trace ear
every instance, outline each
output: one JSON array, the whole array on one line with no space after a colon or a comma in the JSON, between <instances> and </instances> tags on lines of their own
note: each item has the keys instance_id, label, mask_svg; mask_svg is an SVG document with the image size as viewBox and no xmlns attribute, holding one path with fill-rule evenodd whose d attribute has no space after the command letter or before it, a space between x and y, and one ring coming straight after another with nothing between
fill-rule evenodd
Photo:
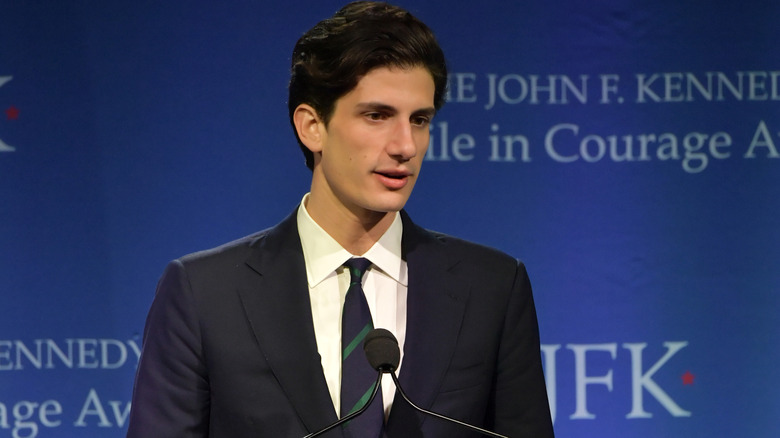
<instances>
[{"instance_id":1,"label":"ear","mask_svg":"<svg viewBox=\"0 0 780 438\"><path fill-rule=\"evenodd\" d=\"M307 104L300 104L295 110L293 116L293 120L296 131L302 143L311 151L316 154L322 150L324 127L322 121L314 108Z\"/></svg>"}]
</instances>

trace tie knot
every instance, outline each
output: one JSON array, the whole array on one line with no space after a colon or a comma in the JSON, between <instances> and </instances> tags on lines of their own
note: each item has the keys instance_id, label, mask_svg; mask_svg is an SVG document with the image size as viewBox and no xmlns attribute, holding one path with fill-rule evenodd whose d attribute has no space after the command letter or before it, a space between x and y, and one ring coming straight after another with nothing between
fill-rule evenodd
<instances>
[{"instance_id":1,"label":"tie knot","mask_svg":"<svg viewBox=\"0 0 780 438\"><path fill-rule=\"evenodd\" d=\"M365 258L352 258L348 260L343 264L349 269L351 279L351 283L358 282L358 283L362 281L362 277L363 275L371 264L371 261Z\"/></svg>"}]
</instances>

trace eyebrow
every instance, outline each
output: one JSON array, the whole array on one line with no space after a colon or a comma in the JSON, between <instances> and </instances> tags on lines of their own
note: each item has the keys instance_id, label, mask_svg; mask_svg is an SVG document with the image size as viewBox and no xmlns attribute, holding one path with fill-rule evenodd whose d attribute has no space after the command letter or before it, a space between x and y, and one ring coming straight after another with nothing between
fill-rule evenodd
<instances>
[{"instance_id":1,"label":"eyebrow","mask_svg":"<svg viewBox=\"0 0 780 438\"><path fill-rule=\"evenodd\" d=\"M393 113L397 113L398 111L396 108L390 105L379 102L366 102L357 104L356 109L358 112L369 111L367 110L376 111L383 111ZM415 115L421 115L432 116L436 114L436 110L433 106L416 110L412 113Z\"/></svg>"}]
</instances>

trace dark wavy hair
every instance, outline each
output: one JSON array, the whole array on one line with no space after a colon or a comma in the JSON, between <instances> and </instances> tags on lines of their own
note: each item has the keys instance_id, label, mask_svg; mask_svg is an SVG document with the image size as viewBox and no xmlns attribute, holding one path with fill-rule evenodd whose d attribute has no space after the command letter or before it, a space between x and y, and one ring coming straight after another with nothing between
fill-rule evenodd
<instances>
[{"instance_id":1,"label":"dark wavy hair","mask_svg":"<svg viewBox=\"0 0 780 438\"><path fill-rule=\"evenodd\" d=\"M364 75L377 67L391 67L408 68L421 66L428 70L432 76L435 85L434 106L438 111L444 103L447 85L447 70L444 55L430 28L404 9L381 2L358 1L346 5L332 17L321 21L299 39L293 51L288 101L289 117L299 144L306 158L306 165L312 170L314 162L312 152L303 145L295 129L293 117L296 108L303 103L311 105L326 124L330 121L337 100L352 90Z\"/></svg>"}]
</instances>

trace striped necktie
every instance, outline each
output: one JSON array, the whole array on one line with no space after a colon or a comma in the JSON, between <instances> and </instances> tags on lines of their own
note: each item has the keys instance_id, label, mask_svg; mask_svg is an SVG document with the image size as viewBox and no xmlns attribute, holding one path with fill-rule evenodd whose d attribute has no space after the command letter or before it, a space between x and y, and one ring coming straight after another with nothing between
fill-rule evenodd
<instances>
[{"instance_id":1,"label":"striped necktie","mask_svg":"<svg viewBox=\"0 0 780 438\"><path fill-rule=\"evenodd\" d=\"M350 284L346 295L342 317L342 367L341 390L341 418L361 408L368 401L377 377L377 371L372 369L364 356L362 345L366 334L373 329L372 319L362 286L362 277L372 263L366 258L353 258L344 263L350 273ZM374 438L380 435L384 419L381 390L368 410L345 424L344 428L348 435L354 438Z\"/></svg>"}]
</instances>

